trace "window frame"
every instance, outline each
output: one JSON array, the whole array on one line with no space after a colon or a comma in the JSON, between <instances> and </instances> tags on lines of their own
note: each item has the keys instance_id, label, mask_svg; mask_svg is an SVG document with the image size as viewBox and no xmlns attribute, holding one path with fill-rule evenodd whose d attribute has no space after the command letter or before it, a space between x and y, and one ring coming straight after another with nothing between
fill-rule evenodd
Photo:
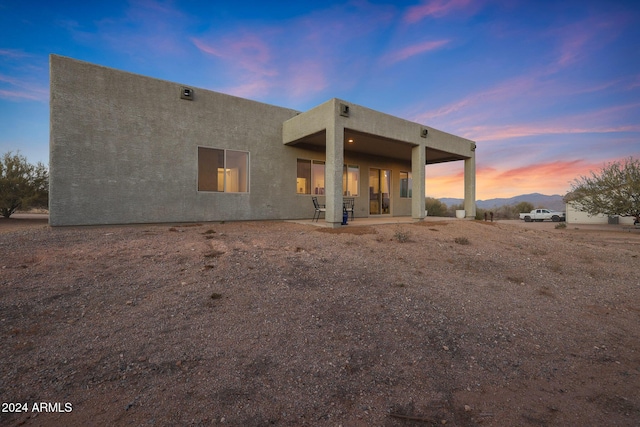
<instances>
[{"instance_id":1,"label":"window frame","mask_svg":"<svg viewBox=\"0 0 640 427\"><path fill-rule=\"evenodd\" d=\"M298 157L296 160L296 194L299 195L326 196L326 185L321 186L316 194L314 184L318 181L316 173L318 169L316 168L314 173L314 165L318 166L322 165L322 182L326 184L326 160L304 158ZM343 197L360 197L360 182L361 175L360 166L355 164L349 164L345 163L343 166L343 186L342 184ZM356 189L358 193L349 195L345 194L348 189L348 177L345 184L345 178L348 174L349 168L357 169L358 176ZM305 162L309 164L310 168L309 173L309 183L305 185L305 192L299 192L299 184L298 179L307 178L299 175L299 165L301 162Z\"/></svg>"},{"instance_id":2,"label":"window frame","mask_svg":"<svg viewBox=\"0 0 640 427\"><path fill-rule=\"evenodd\" d=\"M315 196L324 196L326 193L326 160L312 160L311 167L311 193ZM315 184L321 181L317 171L320 170L321 165L322 174L321 179L322 187L318 186L314 189Z\"/></svg>"},{"instance_id":3,"label":"window frame","mask_svg":"<svg viewBox=\"0 0 640 427\"><path fill-rule=\"evenodd\" d=\"M296 160L296 194L303 195L311 195L312 170L312 159L298 158ZM300 176L300 167L298 166L303 162L308 164L308 176ZM305 183L303 192L299 192L298 181L300 179L309 180Z\"/></svg>"},{"instance_id":4,"label":"window frame","mask_svg":"<svg viewBox=\"0 0 640 427\"><path fill-rule=\"evenodd\" d=\"M251 160L250 152L245 150L229 149L224 149L215 147L203 146L198 145L197 148L197 179L196 186L197 192L204 193L216 193L239 194L250 194L250 164ZM227 153L229 152L246 154L246 175L245 179L246 183L246 191L229 191L227 188L227 183L226 174L223 174L222 190L200 189L200 176L201 172L200 167L200 150L207 150L222 151L223 154L222 159L223 160L222 169L224 172L227 168ZM218 172L220 168L218 167Z\"/></svg>"},{"instance_id":5,"label":"window frame","mask_svg":"<svg viewBox=\"0 0 640 427\"><path fill-rule=\"evenodd\" d=\"M399 171L399 190L400 198L404 198L407 199L412 198L412 173L409 171ZM403 181L406 181L407 184L406 193L403 193ZM403 174L406 174L406 178L403 178Z\"/></svg>"},{"instance_id":6,"label":"window frame","mask_svg":"<svg viewBox=\"0 0 640 427\"><path fill-rule=\"evenodd\" d=\"M359 165L351 164L343 164L343 197L359 197L360 177L361 177ZM357 171L356 190L356 194L346 194L349 190L349 172L350 167L352 169L356 169Z\"/></svg>"},{"instance_id":7,"label":"window frame","mask_svg":"<svg viewBox=\"0 0 640 427\"><path fill-rule=\"evenodd\" d=\"M296 194L303 195L324 196L326 192L325 182L326 184L326 161L322 160L305 158L296 158ZM302 177L298 175L299 170L298 165L302 162L309 163L309 183L305 187L305 192L302 193L298 191L298 179L308 177ZM314 185L321 180L322 184L322 187L318 187L318 192L314 189ZM318 172L319 166L322 166L322 173L320 177Z\"/></svg>"}]
</instances>

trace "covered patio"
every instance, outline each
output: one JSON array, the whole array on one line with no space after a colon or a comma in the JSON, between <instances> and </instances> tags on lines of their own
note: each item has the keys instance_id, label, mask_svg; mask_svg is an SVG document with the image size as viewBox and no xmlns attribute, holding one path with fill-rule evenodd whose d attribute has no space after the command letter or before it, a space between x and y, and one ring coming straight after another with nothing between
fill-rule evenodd
<instances>
[{"instance_id":1,"label":"covered patio","mask_svg":"<svg viewBox=\"0 0 640 427\"><path fill-rule=\"evenodd\" d=\"M324 151L326 156L325 173L326 204L325 221L327 226L336 227L341 226L343 213L343 168L345 161L345 154L364 155L410 163L411 177L411 221L421 220L425 218L426 173L425 165L455 161L464 161L464 205L466 217L475 218L475 142L458 137L418 123L412 122L337 99L333 99L317 107L285 121L283 125L283 144L318 151Z\"/></svg>"}]
</instances>

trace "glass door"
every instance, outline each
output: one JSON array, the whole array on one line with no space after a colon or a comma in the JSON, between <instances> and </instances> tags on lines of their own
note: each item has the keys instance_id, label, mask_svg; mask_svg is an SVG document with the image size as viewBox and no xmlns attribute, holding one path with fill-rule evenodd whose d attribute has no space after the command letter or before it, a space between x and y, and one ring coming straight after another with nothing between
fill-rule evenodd
<instances>
[{"instance_id":1,"label":"glass door","mask_svg":"<svg viewBox=\"0 0 640 427\"><path fill-rule=\"evenodd\" d=\"M387 170L371 168L369 175L370 210L370 215L390 214L390 183L391 171Z\"/></svg>"}]
</instances>

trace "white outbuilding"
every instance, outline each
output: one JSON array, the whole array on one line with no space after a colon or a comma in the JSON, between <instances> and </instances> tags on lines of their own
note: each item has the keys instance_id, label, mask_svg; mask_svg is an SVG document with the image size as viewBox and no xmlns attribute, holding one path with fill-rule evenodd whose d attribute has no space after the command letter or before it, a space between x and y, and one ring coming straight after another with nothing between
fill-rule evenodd
<instances>
[{"instance_id":1,"label":"white outbuilding","mask_svg":"<svg viewBox=\"0 0 640 427\"><path fill-rule=\"evenodd\" d=\"M566 208L566 220L567 224L624 224L633 225L634 221L633 217L612 216L604 215L606 214L591 215L579 209L572 203L567 203Z\"/></svg>"}]
</instances>

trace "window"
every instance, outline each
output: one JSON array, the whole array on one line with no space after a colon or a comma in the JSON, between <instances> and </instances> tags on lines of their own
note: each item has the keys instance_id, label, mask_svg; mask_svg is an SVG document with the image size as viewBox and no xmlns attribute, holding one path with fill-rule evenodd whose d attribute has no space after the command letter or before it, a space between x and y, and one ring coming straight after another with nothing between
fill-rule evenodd
<instances>
[{"instance_id":1,"label":"window","mask_svg":"<svg viewBox=\"0 0 640 427\"><path fill-rule=\"evenodd\" d=\"M316 160L297 159L297 173L296 190L297 194L306 194L325 195L325 162Z\"/></svg>"},{"instance_id":2,"label":"window","mask_svg":"<svg viewBox=\"0 0 640 427\"><path fill-rule=\"evenodd\" d=\"M198 191L219 192L249 192L248 180L249 170L249 153L240 151L216 149L203 147L198 147Z\"/></svg>"},{"instance_id":3,"label":"window","mask_svg":"<svg viewBox=\"0 0 640 427\"><path fill-rule=\"evenodd\" d=\"M297 179L296 192L299 194L311 194L311 160L297 159Z\"/></svg>"},{"instance_id":4,"label":"window","mask_svg":"<svg viewBox=\"0 0 640 427\"><path fill-rule=\"evenodd\" d=\"M359 172L359 167L355 165L344 165L343 174L343 196L352 196L350 197L358 196L359 180L360 175Z\"/></svg>"},{"instance_id":5,"label":"window","mask_svg":"<svg viewBox=\"0 0 640 427\"><path fill-rule=\"evenodd\" d=\"M325 195L325 162L318 160L297 159L297 169L296 194L304 194ZM355 165L343 165L343 196L358 196L360 181L360 175L359 166Z\"/></svg>"},{"instance_id":6,"label":"window","mask_svg":"<svg viewBox=\"0 0 640 427\"><path fill-rule=\"evenodd\" d=\"M325 195L325 162L313 160L312 163L312 186L311 184L313 194L320 195Z\"/></svg>"},{"instance_id":7,"label":"window","mask_svg":"<svg viewBox=\"0 0 640 427\"><path fill-rule=\"evenodd\" d=\"M404 172L400 171L400 198L412 198L412 181L411 172Z\"/></svg>"}]
</instances>

